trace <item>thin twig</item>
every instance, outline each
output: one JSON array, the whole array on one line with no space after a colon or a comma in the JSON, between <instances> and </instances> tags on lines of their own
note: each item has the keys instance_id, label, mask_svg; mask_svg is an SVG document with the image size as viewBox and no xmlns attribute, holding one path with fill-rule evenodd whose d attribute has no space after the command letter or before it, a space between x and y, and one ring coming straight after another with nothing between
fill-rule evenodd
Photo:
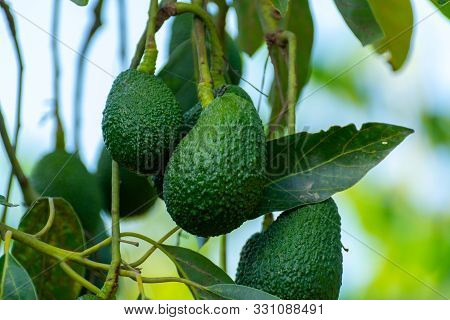
<instances>
[{"instance_id":1,"label":"thin twig","mask_svg":"<svg viewBox=\"0 0 450 320\"><path fill-rule=\"evenodd\" d=\"M43 228L38 232L34 234L34 237L39 238L41 237L49 231L53 224L55 217L55 209L54 202L53 198L48 198L49 206L49 216L47 222Z\"/></svg>"},{"instance_id":2,"label":"thin twig","mask_svg":"<svg viewBox=\"0 0 450 320\"><path fill-rule=\"evenodd\" d=\"M112 234L112 257L108 272L107 277L102 289L102 297L106 299L110 299L114 298L117 290L119 273L121 261L120 246L120 223L119 204L120 182L120 173L118 163L113 160L112 163L112 201L111 206L112 228L111 226Z\"/></svg>"},{"instance_id":3,"label":"thin twig","mask_svg":"<svg viewBox=\"0 0 450 320\"><path fill-rule=\"evenodd\" d=\"M17 93L16 96L16 119L15 130L13 138L13 148L15 154L17 151L19 140L19 136L21 125L22 96L23 86L23 75L24 67L22 55L21 48L18 35L16 28L15 19L12 13L8 4L4 0L0 0L0 6L3 10L5 14L8 23L9 31L13 40L17 63L18 65ZM8 202L11 192L14 173L11 168L7 184L5 197ZM8 209L8 206L4 206L2 214L0 221L3 223L6 222L6 218Z\"/></svg>"},{"instance_id":4,"label":"thin twig","mask_svg":"<svg viewBox=\"0 0 450 320\"><path fill-rule=\"evenodd\" d=\"M87 53L93 40L94 36L102 25L102 21L101 17L104 0L98 0L93 9L91 22L80 50L78 56L76 70L75 86L74 105L74 141L76 150L80 150L81 139L80 134L81 114L83 90L85 67Z\"/></svg>"},{"instance_id":5,"label":"thin twig","mask_svg":"<svg viewBox=\"0 0 450 320\"><path fill-rule=\"evenodd\" d=\"M65 147L65 142L64 131L59 111L60 103L60 65L58 45L58 41L60 14L60 8L61 0L54 0L53 5L52 29L51 33L53 34L51 41L53 69L53 110L56 123L55 140L55 148L63 150Z\"/></svg>"},{"instance_id":6,"label":"thin twig","mask_svg":"<svg viewBox=\"0 0 450 320\"><path fill-rule=\"evenodd\" d=\"M93 284L85 279L66 263L66 262L63 261L59 263L59 264L62 270L73 280L80 284L88 290L97 295L101 294L101 290Z\"/></svg>"},{"instance_id":7,"label":"thin twig","mask_svg":"<svg viewBox=\"0 0 450 320\"><path fill-rule=\"evenodd\" d=\"M1 105L0 106L0 133L3 143L14 173L20 185L24 200L27 205L31 205L32 202L38 198L37 194L31 186L27 178L24 173L20 164L17 159L12 145L11 144L6 127L5 121L3 115Z\"/></svg>"}]
</instances>

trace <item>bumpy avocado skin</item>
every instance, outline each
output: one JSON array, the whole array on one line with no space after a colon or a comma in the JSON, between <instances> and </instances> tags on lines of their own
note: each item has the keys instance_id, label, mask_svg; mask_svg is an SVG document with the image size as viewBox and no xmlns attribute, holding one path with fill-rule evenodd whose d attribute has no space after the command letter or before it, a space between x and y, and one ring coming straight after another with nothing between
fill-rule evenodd
<instances>
[{"instance_id":1,"label":"bumpy avocado skin","mask_svg":"<svg viewBox=\"0 0 450 320\"><path fill-rule=\"evenodd\" d=\"M253 105L247 101L234 94L225 94L213 100L201 114L196 125L180 143L170 160L164 179L164 196L169 214L180 227L195 235L206 237L228 233L238 227L253 214L260 200L264 185L264 171L266 160L265 138L261 121Z\"/></svg>"},{"instance_id":2,"label":"bumpy avocado skin","mask_svg":"<svg viewBox=\"0 0 450 320\"><path fill-rule=\"evenodd\" d=\"M144 213L153 205L157 197L156 189L150 184L146 177L138 175L124 168L120 168L120 210L119 212L121 217L134 216ZM110 214L111 206L111 186L112 160L107 148L103 148L98 162L97 169L97 175L103 201L103 209Z\"/></svg>"},{"instance_id":3,"label":"bumpy avocado skin","mask_svg":"<svg viewBox=\"0 0 450 320\"><path fill-rule=\"evenodd\" d=\"M103 114L102 127L105 144L113 159L126 168L141 174L152 174L157 173L163 163L175 146L180 137L180 131L182 123L182 113L179 105L170 89L159 78L131 69L121 73L114 82L110 91Z\"/></svg>"},{"instance_id":4,"label":"bumpy avocado skin","mask_svg":"<svg viewBox=\"0 0 450 320\"><path fill-rule=\"evenodd\" d=\"M77 155L71 154L62 150L58 150L44 156L35 166L32 171L30 179L31 184L36 191L43 196L54 197L62 197L72 205L79 217L84 229L91 233L97 231L103 224L100 215L101 205L102 201L100 196L100 192L96 178L86 168Z\"/></svg>"},{"instance_id":5,"label":"bumpy avocado skin","mask_svg":"<svg viewBox=\"0 0 450 320\"><path fill-rule=\"evenodd\" d=\"M337 207L333 200L329 199L324 202L310 205L284 213L264 232L253 235L247 242L242 250L235 283L260 289L284 299L296 300L309 299L338 299L343 270L340 234L340 218Z\"/></svg>"}]
</instances>

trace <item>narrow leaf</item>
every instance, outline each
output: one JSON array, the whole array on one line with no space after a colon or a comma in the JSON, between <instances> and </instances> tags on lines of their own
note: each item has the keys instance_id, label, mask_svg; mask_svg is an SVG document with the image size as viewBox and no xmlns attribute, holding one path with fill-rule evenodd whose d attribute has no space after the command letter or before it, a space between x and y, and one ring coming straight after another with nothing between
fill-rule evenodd
<instances>
[{"instance_id":1,"label":"narrow leaf","mask_svg":"<svg viewBox=\"0 0 450 320\"><path fill-rule=\"evenodd\" d=\"M358 130L353 124L342 127L335 126L326 131L315 133L303 132L273 140L267 142L268 157L267 175L268 179L261 204L261 212L283 211L299 206L322 201L330 197L335 193L342 191L352 186L360 180L365 174L382 160L409 135L414 132L413 130L398 126L380 123L366 123Z\"/></svg>"},{"instance_id":2,"label":"narrow leaf","mask_svg":"<svg viewBox=\"0 0 450 320\"><path fill-rule=\"evenodd\" d=\"M431 0L434 5L440 10L443 15L450 19L450 2L447 0Z\"/></svg>"},{"instance_id":3,"label":"narrow leaf","mask_svg":"<svg viewBox=\"0 0 450 320\"><path fill-rule=\"evenodd\" d=\"M16 207L19 205L13 204L8 202L4 196L0 195L0 205L6 206L9 207Z\"/></svg>"},{"instance_id":4,"label":"narrow leaf","mask_svg":"<svg viewBox=\"0 0 450 320\"><path fill-rule=\"evenodd\" d=\"M40 299L46 299L50 300L57 299L76 299L80 292L81 288L80 284L71 279L58 265L56 260L46 255L41 254L30 248L18 242L15 242L12 249L12 253L25 268L32 278ZM67 250L78 251L82 251L85 246L84 233L80 222L72 207L68 202L61 198L54 198L55 212L55 217L52 226L48 232L39 239L45 242ZM19 230L30 234L34 234L42 229L47 221L49 213L48 198L41 198L34 203L22 219L19 226ZM78 265L71 265L72 268L82 276L85 274L85 267Z\"/></svg>"},{"instance_id":5,"label":"narrow leaf","mask_svg":"<svg viewBox=\"0 0 450 320\"><path fill-rule=\"evenodd\" d=\"M1 295L0 300L37 300L38 298L32 280L25 269L22 266L11 254L8 253L0 258L0 280L1 278L0 289Z\"/></svg>"},{"instance_id":6,"label":"narrow leaf","mask_svg":"<svg viewBox=\"0 0 450 320\"><path fill-rule=\"evenodd\" d=\"M165 245L161 245L162 248L168 256L175 264L179 273L180 277L191 280L203 286L209 286L217 284L234 284L233 280L220 268L204 256L196 252L186 248ZM210 298L210 294L207 292L193 288L190 288L195 298L208 299Z\"/></svg>"},{"instance_id":7,"label":"narrow leaf","mask_svg":"<svg viewBox=\"0 0 450 320\"><path fill-rule=\"evenodd\" d=\"M86 6L88 4L89 0L71 0L71 1L79 6Z\"/></svg>"},{"instance_id":8,"label":"narrow leaf","mask_svg":"<svg viewBox=\"0 0 450 320\"><path fill-rule=\"evenodd\" d=\"M279 11L282 17L284 17L286 14L288 10L289 6L289 0L273 0L273 4L275 8Z\"/></svg>"},{"instance_id":9,"label":"narrow leaf","mask_svg":"<svg viewBox=\"0 0 450 320\"><path fill-rule=\"evenodd\" d=\"M258 5L256 0L234 0L233 2L235 10L237 15L238 21L238 34L237 41L240 48L245 52L251 56L256 52L259 47L264 43L264 37L263 33L258 17L257 9L257 5ZM297 2L298 0L293 1Z\"/></svg>"},{"instance_id":10,"label":"narrow leaf","mask_svg":"<svg viewBox=\"0 0 450 320\"><path fill-rule=\"evenodd\" d=\"M218 284L207 287L207 289L223 299L232 300L280 300L280 298L260 290L253 288L245 286L233 284Z\"/></svg>"},{"instance_id":11,"label":"narrow leaf","mask_svg":"<svg viewBox=\"0 0 450 320\"><path fill-rule=\"evenodd\" d=\"M374 46L380 54L387 54L387 59L395 72L402 67L408 56L410 50L414 21L413 10L410 0L398 0L394 1L378 0L368 0L371 6L375 16L385 35L383 39L375 43Z\"/></svg>"},{"instance_id":12,"label":"narrow leaf","mask_svg":"<svg viewBox=\"0 0 450 320\"><path fill-rule=\"evenodd\" d=\"M348 26L364 46L380 40L384 37L383 31L376 20L371 8L367 0L335 0L336 5Z\"/></svg>"}]
</instances>

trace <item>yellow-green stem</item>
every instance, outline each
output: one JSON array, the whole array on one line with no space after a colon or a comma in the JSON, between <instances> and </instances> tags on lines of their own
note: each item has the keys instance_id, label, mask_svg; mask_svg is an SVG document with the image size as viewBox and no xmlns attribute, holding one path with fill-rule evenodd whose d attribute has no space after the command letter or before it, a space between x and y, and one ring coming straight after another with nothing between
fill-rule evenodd
<instances>
[{"instance_id":1,"label":"yellow-green stem","mask_svg":"<svg viewBox=\"0 0 450 320\"><path fill-rule=\"evenodd\" d=\"M40 231L34 234L34 237L39 238L41 237L49 231L53 224L55 216L55 208L53 198L48 198L49 206L49 216L45 225Z\"/></svg>"},{"instance_id":2,"label":"yellow-green stem","mask_svg":"<svg viewBox=\"0 0 450 320\"><path fill-rule=\"evenodd\" d=\"M0 299L3 299L3 292L6 275L7 274L6 269L8 265L9 261L9 256L10 258L9 251L10 245L12 237L12 233L11 231L7 231L4 238L5 238L4 249L4 270L1 275L0 282Z\"/></svg>"},{"instance_id":3,"label":"yellow-green stem","mask_svg":"<svg viewBox=\"0 0 450 320\"><path fill-rule=\"evenodd\" d=\"M85 279L69 266L65 261L61 261L59 264L62 270L73 280L77 282L87 289L88 290L95 294L101 295L101 290L97 287Z\"/></svg>"},{"instance_id":4,"label":"yellow-green stem","mask_svg":"<svg viewBox=\"0 0 450 320\"><path fill-rule=\"evenodd\" d=\"M155 38L156 28L156 22L158 11L158 0L151 0L148 13L148 19L146 39L146 44L142 61L138 67L138 70L152 75L155 73L157 56L158 56L158 52Z\"/></svg>"},{"instance_id":5,"label":"yellow-green stem","mask_svg":"<svg viewBox=\"0 0 450 320\"><path fill-rule=\"evenodd\" d=\"M214 87L219 88L225 84L224 73L224 55L223 51L217 31L214 23L212 19L208 13L199 5L179 2L167 6L169 6L175 10L174 15L186 13L191 13L195 15L203 21L210 35L210 39L212 48L211 53L211 75Z\"/></svg>"},{"instance_id":6,"label":"yellow-green stem","mask_svg":"<svg viewBox=\"0 0 450 320\"><path fill-rule=\"evenodd\" d=\"M297 82L296 66L296 62L297 40L295 34L289 31L284 31L280 36L286 39L288 47L288 91L287 95L288 111L288 134L295 134L296 128L296 115L295 113L298 87Z\"/></svg>"},{"instance_id":7,"label":"yellow-green stem","mask_svg":"<svg viewBox=\"0 0 450 320\"><path fill-rule=\"evenodd\" d=\"M209 68L207 52L206 48L205 33L204 24L202 20L198 17L194 15L194 38L196 47L197 55L197 61L199 73L199 80L197 88L199 101L200 101L203 108L205 108L211 103L214 98L213 89L213 83ZM203 0L193 0L193 4L203 8Z\"/></svg>"},{"instance_id":8,"label":"yellow-green stem","mask_svg":"<svg viewBox=\"0 0 450 320\"><path fill-rule=\"evenodd\" d=\"M107 299L113 299L117 290L120 265L121 261L120 246L120 223L119 206L120 178L119 166L117 162L113 160L112 163L112 201L111 205L112 235L112 258L106 279L106 282L104 283L100 297Z\"/></svg>"}]
</instances>

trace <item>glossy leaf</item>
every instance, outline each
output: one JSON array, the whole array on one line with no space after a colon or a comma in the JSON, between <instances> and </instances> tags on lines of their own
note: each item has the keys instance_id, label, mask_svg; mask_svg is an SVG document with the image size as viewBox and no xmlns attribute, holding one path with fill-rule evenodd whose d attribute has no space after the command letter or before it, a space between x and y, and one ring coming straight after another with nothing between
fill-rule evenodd
<instances>
[{"instance_id":1,"label":"glossy leaf","mask_svg":"<svg viewBox=\"0 0 450 320\"><path fill-rule=\"evenodd\" d=\"M13 246L12 253L25 268L32 278L40 299L47 299L51 300L56 299L76 299L80 293L81 287L78 283L72 280L58 265L56 260L46 255L40 253L16 241ZM61 198L54 198L55 216L52 226L48 232L39 239L44 242L67 250L80 251L84 250L85 244L84 233L80 222L72 207L68 202ZM47 198L41 198L32 204L31 208L22 219L19 226L19 230L30 234L34 234L41 230L47 221L49 213L49 206ZM71 265L72 268L82 276L85 274L85 267L78 265Z\"/></svg>"},{"instance_id":2,"label":"glossy leaf","mask_svg":"<svg viewBox=\"0 0 450 320\"><path fill-rule=\"evenodd\" d=\"M13 204L8 202L4 196L0 195L0 205L6 206L9 207L16 207L19 205Z\"/></svg>"},{"instance_id":3,"label":"glossy leaf","mask_svg":"<svg viewBox=\"0 0 450 320\"><path fill-rule=\"evenodd\" d=\"M368 0L371 6L375 16L385 35L383 39L374 43L374 46L380 54L387 54L387 60L394 71L398 70L402 67L408 56L410 48L414 22L413 10L410 0L398 0L394 1L376 0Z\"/></svg>"},{"instance_id":4,"label":"glossy leaf","mask_svg":"<svg viewBox=\"0 0 450 320\"><path fill-rule=\"evenodd\" d=\"M8 253L0 258L0 291L1 293L0 300L37 300L38 298L32 280L25 269L22 266L11 254Z\"/></svg>"},{"instance_id":5,"label":"glossy leaf","mask_svg":"<svg viewBox=\"0 0 450 320\"><path fill-rule=\"evenodd\" d=\"M179 273L180 277L191 280L204 286L209 286L219 284L234 284L233 280L221 269L204 256L196 252L186 248L164 245L160 245L168 256L175 264ZM190 288L193 295L198 299L211 299L211 294L206 291Z\"/></svg>"},{"instance_id":6,"label":"glossy leaf","mask_svg":"<svg viewBox=\"0 0 450 320\"><path fill-rule=\"evenodd\" d=\"M288 10L289 6L289 1L291 0L273 0L273 4L276 9L280 12L281 16L285 16Z\"/></svg>"},{"instance_id":7,"label":"glossy leaf","mask_svg":"<svg viewBox=\"0 0 450 320\"><path fill-rule=\"evenodd\" d=\"M297 98L299 97L310 76L311 62L311 54L313 45L314 33L314 26L308 0L297 0L295 1L290 1L288 13L282 22L284 28L294 33L297 38L297 46L296 69L298 84ZM285 97L287 92L287 87L288 71L285 58L282 51L278 48L274 48L273 52L273 56L276 63L282 89ZM275 123L283 109L282 99L276 86L276 79L274 79L269 98L270 104L272 107L270 119L271 124ZM284 118L280 123L282 125L286 124Z\"/></svg>"},{"instance_id":8,"label":"glossy leaf","mask_svg":"<svg viewBox=\"0 0 450 320\"><path fill-rule=\"evenodd\" d=\"M280 298L265 292L258 289L253 288L245 286L233 284L220 284L211 286L207 287L207 289L215 294L219 297L223 299L230 300L280 300Z\"/></svg>"},{"instance_id":9,"label":"glossy leaf","mask_svg":"<svg viewBox=\"0 0 450 320\"><path fill-rule=\"evenodd\" d=\"M348 26L364 46L380 40L384 37L383 32L377 21L367 0L335 0L336 5Z\"/></svg>"},{"instance_id":10,"label":"glossy leaf","mask_svg":"<svg viewBox=\"0 0 450 320\"><path fill-rule=\"evenodd\" d=\"M71 0L71 1L80 6L86 6L89 2L89 0Z\"/></svg>"},{"instance_id":11,"label":"glossy leaf","mask_svg":"<svg viewBox=\"0 0 450 320\"><path fill-rule=\"evenodd\" d=\"M441 12L443 14L448 18L450 19L450 1L448 0L431 0L432 2Z\"/></svg>"},{"instance_id":12,"label":"glossy leaf","mask_svg":"<svg viewBox=\"0 0 450 320\"><path fill-rule=\"evenodd\" d=\"M233 2L235 10L237 15L238 21L238 32L237 41L240 48L245 52L251 56L255 53L260 46L264 43L264 37L263 32L258 17L257 9L257 5L258 5L256 0L234 0ZM299 1L296 0L292 2Z\"/></svg>"},{"instance_id":13,"label":"glossy leaf","mask_svg":"<svg viewBox=\"0 0 450 320\"><path fill-rule=\"evenodd\" d=\"M267 170L268 181L265 188L260 212L282 211L306 204L319 202L331 197L334 193L342 191L354 185L372 168L382 160L409 135L414 132L413 130L398 126L380 123L366 123L358 130L353 124L342 127L335 126L326 131L315 133L302 132L266 142L269 156Z\"/></svg>"}]
</instances>

